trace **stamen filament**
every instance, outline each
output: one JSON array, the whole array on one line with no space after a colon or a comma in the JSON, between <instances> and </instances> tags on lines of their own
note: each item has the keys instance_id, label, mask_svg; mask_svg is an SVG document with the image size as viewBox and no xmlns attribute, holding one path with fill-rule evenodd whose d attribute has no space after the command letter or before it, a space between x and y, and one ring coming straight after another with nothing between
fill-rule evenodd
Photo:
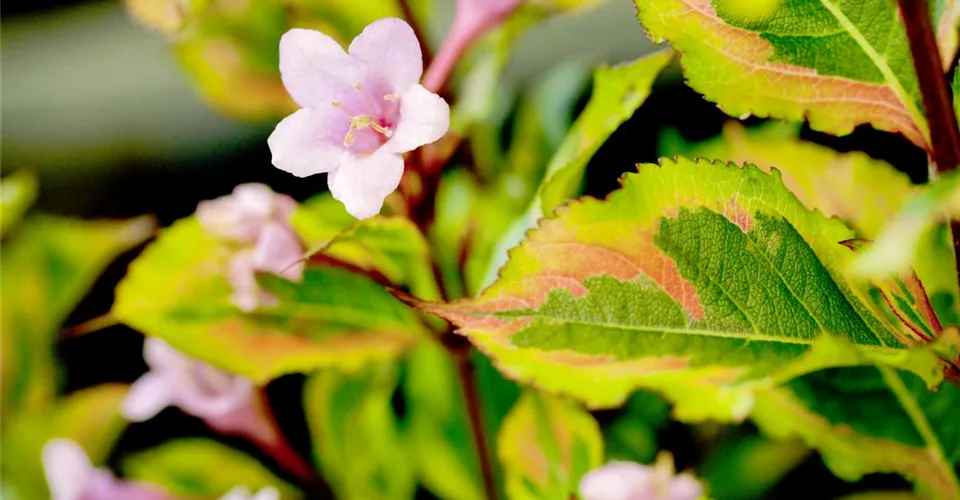
<instances>
[{"instance_id":1,"label":"stamen filament","mask_svg":"<svg viewBox=\"0 0 960 500\"><path fill-rule=\"evenodd\" d=\"M375 131L383 135L388 138L392 136L392 131L388 128L381 125L375 122L370 125Z\"/></svg>"}]
</instances>

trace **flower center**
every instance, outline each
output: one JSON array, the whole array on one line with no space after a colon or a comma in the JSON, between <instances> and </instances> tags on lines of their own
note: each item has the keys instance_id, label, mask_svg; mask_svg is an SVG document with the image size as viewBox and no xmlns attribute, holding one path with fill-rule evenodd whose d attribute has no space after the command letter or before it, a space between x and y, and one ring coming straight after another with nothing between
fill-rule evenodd
<instances>
[{"instance_id":1,"label":"flower center","mask_svg":"<svg viewBox=\"0 0 960 500\"><path fill-rule=\"evenodd\" d=\"M343 111L346 116L348 128L343 139L343 146L363 154L371 152L387 141L394 134L391 126L398 111L397 94L376 92L377 89L369 89L359 82L352 85L356 92L344 97L343 101L331 101L332 106Z\"/></svg>"},{"instance_id":2,"label":"flower center","mask_svg":"<svg viewBox=\"0 0 960 500\"><path fill-rule=\"evenodd\" d=\"M391 137L392 131L387 127L381 125L372 119L374 118L369 115L357 115L350 118L349 123L350 127L345 137L343 144L346 147L350 147L354 141L354 135L357 130L362 130L368 128L368 127L379 133L386 138Z\"/></svg>"}]
</instances>

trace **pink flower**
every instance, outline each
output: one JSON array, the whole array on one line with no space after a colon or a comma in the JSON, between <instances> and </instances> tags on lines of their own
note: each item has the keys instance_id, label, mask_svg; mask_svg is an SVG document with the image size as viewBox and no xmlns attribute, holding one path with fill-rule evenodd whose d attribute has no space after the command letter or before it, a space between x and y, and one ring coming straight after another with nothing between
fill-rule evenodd
<instances>
[{"instance_id":1,"label":"pink flower","mask_svg":"<svg viewBox=\"0 0 960 500\"><path fill-rule=\"evenodd\" d=\"M255 278L257 272L269 272L293 281L301 281L304 265L301 260L304 250L301 242L288 221L296 208L296 202L287 196L274 193L267 185L251 183L237 186L231 195L199 203L196 215L207 233L238 247L229 265L228 278L234 290L231 300L241 310L248 311L276 303L275 297L260 288Z\"/></svg>"},{"instance_id":2,"label":"pink flower","mask_svg":"<svg viewBox=\"0 0 960 500\"><path fill-rule=\"evenodd\" d=\"M121 408L121 412L126 419L137 422L150 419L167 406L177 406L185 412L211 422L223 422L243 413L251 404L256 391L250 380L229 374L204 363L187 357L174 349L161 339L151 337L146 339L144 346L144 357L151 369L134 383Z\"/></svg>"},{"instance_id":3,"label":"pink flower","mask_svg":"<svg viewBox=\"0 0 960 500\"><path fill-rule=\"evenodd\" d=\"M449 107L445 101L419 84L422 71L422 57L418 41L411 27L399 19L390 18L375 21L353 40L347 52L333 39L317 31L294 28L283 35L280 44L280 67L283 83L293 98L302 108L280 122L268 140L275 167L301 177L327 172L329 187L334 198L344 203L348 212L360 219L371 217L379 212L386 197L398 187L405 166L401 154L440 139L449 128Z\"/></svg>"},{"instance_id":4,"label":"pink flower","mask_svg":"<svg viewBox=\"0 0 960 500\"><path fill-rule=\"evenodd\" d=\"M244 486L236 486L218 500L279 500L279 493L275 488L269 487L264 488L253 495L248 488Z\"/></svg>"},{"instance_id":5,"label":"pink flower","mask_svg":"<svg viewBox=\"0 0 960 500\"><path fill-rule=\"evenodd\" d=\"M692 475L685 473L674 475L672 459L660 458L654 468L633 462L612 462L585 475L580 481L580 494L584 500L695 500L703 496L703 487Z\"/></svg>"},{"instance_id":6,"label":"pink flower","mask_svg":"<svg viewBox=\"0 0 960 500\"><path fill-rule=\"evenodd\" d=\"M521 4L523 0L457 0L456 10L452 24L434 60L423 79L423 83L426 88L436 91L442 89L453 69L463 54L472 44L489 30L500 23Z\"/></svg>"},{"instance_id":7,"label":"pink flower","mask_svg":"<svg viewBox=\"0 0 960 500\"><path fill-rule=\"evenodd\" d=\"M134 500L170 500L169 496L161 490L149 484L118 479L106 468L94 468L84 450L74 441L67 439L53 439L46 444L42 451L42 460L52 500L111 500L115 499Z\"/></svg>"}]
</instances>

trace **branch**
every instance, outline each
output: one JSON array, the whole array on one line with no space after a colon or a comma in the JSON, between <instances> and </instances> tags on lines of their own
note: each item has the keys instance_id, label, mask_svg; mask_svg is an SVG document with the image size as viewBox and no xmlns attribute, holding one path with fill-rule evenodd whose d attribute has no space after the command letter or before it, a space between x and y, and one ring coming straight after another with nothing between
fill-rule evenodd
<instances>
[{"instance_id":1,"label":"branch","mask_svg":"<svg viewBox=\"0 0 960 500\"><path fill-rule=\"evenodd\" d=\"M948 172L956 168L960 162L960 129L953 110L952 95L941 65L941 59L926 0L897 0L905 25L914 64L917 75L930 133L933 159L938 173ZM960 221L950 221L952 235L956 270L958 274L958 284L960 284ZM948 374L956 378L958 374L954 371Z\"/></svg>"},{"instance_id":2,"label":"branch","mask_svg":"<svg viewBox=\"0 0 960 500\"><path fill-rule=\"evenodd\" d=\"M473 437L482 473L485 494L488 500L496 500L498 497L496 481L488 447L488 441L482 417L479 393L477 387L473 363L471 359L473 348L466 339L449 330L443 337L443 345L449 351L456 361L459 381L465 397Z\"/></svg>"},{"instance_id":3,"label":"branch","mask_svg":"<svg viewBox=\"0 0 960 500\"><path fill-rule=\"evenodd\" d=\"M960 162L960 131L953 111L952 96L945 76L942 70L940 53L932 26L926 0L898 0L905 24L913 60L917 75L930 132L933 159L940 174L955 169Z\"/></svg>"}]
</instances>

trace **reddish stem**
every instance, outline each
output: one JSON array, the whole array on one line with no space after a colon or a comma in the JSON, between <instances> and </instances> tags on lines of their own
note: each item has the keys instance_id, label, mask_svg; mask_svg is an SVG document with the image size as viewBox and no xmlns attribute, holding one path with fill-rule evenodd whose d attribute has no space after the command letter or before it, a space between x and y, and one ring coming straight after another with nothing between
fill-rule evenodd
<instances>
[{"instance_id":1,"label":"reddish stem","mask_svg":"<svg viewBox=\"0 0 960 500\"><path fill-rule=\"evenodd\" d=\"M294 476L312 491L329 492L329 488L321 479L312 465L302 458L286 439L280 430L264 391L259 391L253 398L250 405L226 416L215 419L207 419L206 423L214 430L222 434L238 436L248 440L274 459L277 464Z\"/></svg>"},{"instance_id":2,"label":"reddish stem","mask_svg":"<svg viewBox=\"0 0 960 500\"><path fill-rule=\"evenodd\" d=\"M953 108L952 95L941 65L941 58L930 16L926 0L897 0L904 21L929 128L933 159L939 173L948 172L955 169L960 163L960 130ZM958 284L960 284L960 221L951 221L950 226L952 234Z\"/></svg>"},{"instance_id":3,"label":"reddish stem","mask_svg":"<svg viewBox=\"0 0 960 500\"><path fill-rule=\"evenodd\" d=\"M486 432L482 417L480 397L476 382L475 367L471 357L473 349L467 340L449 330L444 337L444 345L451 354L456 362L460 384L463 391L471 427L472 435L481 469L485 493L488 500L496 500L498 496L493 464L491 460Z\"/></svg>"}]
</instances>

